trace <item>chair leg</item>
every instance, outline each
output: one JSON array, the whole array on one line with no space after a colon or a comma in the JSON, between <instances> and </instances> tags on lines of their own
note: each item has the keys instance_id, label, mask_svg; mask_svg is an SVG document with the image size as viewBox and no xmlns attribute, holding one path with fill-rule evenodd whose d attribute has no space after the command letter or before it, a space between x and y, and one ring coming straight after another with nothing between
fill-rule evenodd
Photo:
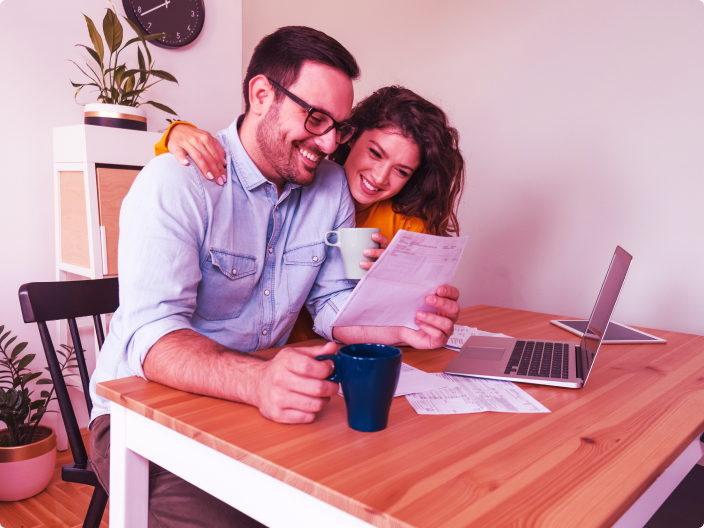
<instances>
[{"instance_id":1,"label":"chair leg","mask_svg":"<svg viewBox=\"0 0 704 528\"><path fill-rule=\"evenodd\" d=\"M101 486L96 486L93 493L89 507L87 511L83 527L86 528L99 528L108 499L108 496Z\"/></svg>"}]
</instances>

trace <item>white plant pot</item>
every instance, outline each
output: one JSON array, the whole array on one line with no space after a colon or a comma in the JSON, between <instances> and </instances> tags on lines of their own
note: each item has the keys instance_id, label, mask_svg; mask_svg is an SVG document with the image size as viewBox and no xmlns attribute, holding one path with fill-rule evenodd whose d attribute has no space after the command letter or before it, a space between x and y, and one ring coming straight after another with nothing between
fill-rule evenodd
<instances>
[{"instance_id":1,"label":"white plant pot","mask_svg":"<svg viewBox=\"0 0 704 528\"><path fill-rule=\"evenodd\" d=\"M17 501L31 497L43 491L50 482L55 470L56 456L56 434L51 428L44 426L38 426L35 435L36 442L28 445L15 447L0 447L0 501ZM0 437L4 436L4 428L0 433Z\"/></svg>"},{"instance_id":2,"label":"white plant pot","mask_svg":"<svg viewBox=\"0 0 704 528\"><path fill-rule=\"evenodd\" d=\"M146 110L140 108L128 106L97 103L87 104L84 108L84 123L88 125L103 126L133 130L147 131L147 123Z\"/></svg>"}]
</instances>

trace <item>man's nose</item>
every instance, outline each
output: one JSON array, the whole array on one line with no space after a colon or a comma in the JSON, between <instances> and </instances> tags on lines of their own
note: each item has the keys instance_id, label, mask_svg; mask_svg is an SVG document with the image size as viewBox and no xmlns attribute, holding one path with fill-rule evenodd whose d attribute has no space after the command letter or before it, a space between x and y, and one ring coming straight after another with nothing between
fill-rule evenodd
<instances>
[{"instance_id":1,"label":"man's nose","mask_svg":"<svg viewBox=\"0 0 704 528\"><path fill-rule=\"evenodd\" d=\"M337 147L336 136L336 130L333 128L327 133L323 135L315 137L315 143L321 151L326 154L330 154L335 151Z\"/></svg>"}]
</instances>

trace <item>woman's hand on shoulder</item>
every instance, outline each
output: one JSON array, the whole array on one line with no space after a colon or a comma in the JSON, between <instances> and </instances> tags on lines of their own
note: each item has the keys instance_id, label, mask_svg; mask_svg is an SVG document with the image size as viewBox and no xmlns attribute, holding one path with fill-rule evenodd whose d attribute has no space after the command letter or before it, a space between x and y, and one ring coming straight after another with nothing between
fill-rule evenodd
<instances>
[{"instance_id":1,"label":"woman's hand on shoulder","mask_svg":"<svg viewBox=\"0 0 704 528\"><path fill-rule=\"evenodd\" d=\"M380 244L380 248L376 249L374 248L364 250L364 256L377 259L382 255L388 245L389 241L387 237L378 233L373 233L371 239ZM364 269L369 270L375 263L375 261L361 261L359 266Z\"/></svg>"},{"instance_id":2,"label":"woman's hand on shoulder","mask_svg":"<svg viewBox=\"0 0 704 528\"><path fill-rule=\"evenodd\" d=\"M190 156L204 176L208 179L216 181L219 185L223 185L227 180L226 161L226 154L219 142L208 132L186 124L178 124L171 128L166 145L169 151L184 165L190 165L186 156Z\"/></svg>"}]
</instances>

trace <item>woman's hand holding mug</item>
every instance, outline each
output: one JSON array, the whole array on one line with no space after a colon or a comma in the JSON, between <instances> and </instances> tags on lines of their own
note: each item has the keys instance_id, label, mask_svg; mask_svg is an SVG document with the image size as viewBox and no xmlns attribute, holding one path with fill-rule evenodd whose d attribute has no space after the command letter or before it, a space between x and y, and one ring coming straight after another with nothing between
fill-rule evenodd
<instances>
[{"instance_id":1,"label":"woman's hand holding mug","mask_svg":"<svg viewBox=\"0 0 704 528\"><path fill-rule=\"evenodd\" d=\"M379 233L374 233L371 238L376 242L380 244L380 248L369 248L364 250L364 256L377 259L380 257L387 247L389 242L388 238L383 235ZM360 267L368 271L375 263L375 261L360 261Z\"/></svg>"}]
</instances>

